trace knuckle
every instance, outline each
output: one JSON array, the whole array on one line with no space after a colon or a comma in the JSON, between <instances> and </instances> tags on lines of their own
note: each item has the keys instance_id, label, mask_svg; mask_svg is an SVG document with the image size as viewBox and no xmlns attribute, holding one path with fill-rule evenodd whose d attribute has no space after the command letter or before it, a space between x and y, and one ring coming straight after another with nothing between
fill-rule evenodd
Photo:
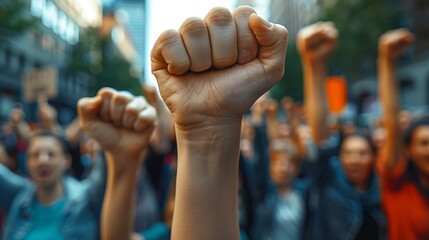
<instances>
[{"instance_id":1,"label":"knuckle","mask_svg":"<svg viewBox=\"0 0 429 240\"><path fill-rule=\"evenodd\" d=\"M229 10L225 8L221 7L218 7L211 10L206 17L206 22L217 25L222 26L231 24L233 20L232 16Z\"/></svg>"},{"instance_id":2,"label":"knuckle","mask_svg":"<svg viewBox=\"0 0 429 240\"><path fill-rule=\"evenodd\" d=\"M186 20L185 20L180 29L182 36L190 36L190 37L194 36L198 36L205 35L208 33L207 28L205 24L202 19L196 18L190 18Z\"/></svg>"}]
</instances>

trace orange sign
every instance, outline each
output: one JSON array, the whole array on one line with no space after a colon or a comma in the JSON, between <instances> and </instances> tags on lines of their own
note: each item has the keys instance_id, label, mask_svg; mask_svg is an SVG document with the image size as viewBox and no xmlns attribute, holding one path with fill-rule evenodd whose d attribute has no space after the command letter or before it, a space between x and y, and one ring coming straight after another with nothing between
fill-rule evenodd
<instances>
[{"instance_id":1,"label":"orange sign","mask_svg":"<svg viewBox=\"0 0 429 240\"><path fill-rule=\"evenodd\" d=\"M347 92L347 81L341 76L331 76L326 79L326 80L325 84L328 101L329 110L331 113L338 114L342 112L346 106L347 104L348 99Z\"/></svg>"}]
</instances>

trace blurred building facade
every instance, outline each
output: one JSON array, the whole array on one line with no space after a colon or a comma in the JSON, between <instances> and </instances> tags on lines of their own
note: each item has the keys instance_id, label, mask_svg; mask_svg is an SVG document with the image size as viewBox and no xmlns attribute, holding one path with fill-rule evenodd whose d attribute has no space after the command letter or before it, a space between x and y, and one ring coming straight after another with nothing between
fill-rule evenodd
<instances>
[{"instance_id":1,"label":"blurred building facade","mask_svg":"<svg viewBox=\"0 0 429 240\"><path fill-rule=\"evenodd\" d=\"M415 0L401 1L399 0L395 2L404 10L405 16L404 27L408 28L415 36L415 40L411 48L398 62L398 83L400 98L400 104L402 108L412 111L418 114L429 110L429 23L429 1L423 0ZM357 99L361 96L377 96L377 77L374 75L357 81L352 88L352 94Z\"/></svg>"},{"instance_id":2,"label":"blurred building facade","mask_svg":"<svg viewBox=\"0 0 429 240\"><path fill-rule=\"evenodd\" d=\"M269 18L271 22L281 24L287 27L289 34L289 38L292 42L295 40L298 30L311 22L317 14L318 9L317 0L271 0L269 8L270 16Z\"/></svg>"},{"instance_id":3,"label":"blurred building facade","mask_svg":"<svg viewBox=\"0 0 429 240\"><path fill-rule=\"evenodd\" d=\"M34 16L36 20L35 28L9 40L4 46L0 47L0 121L5 121L15 102L23 102L29 122L37 120L36 112L38 106L33 102L27 102L23 93L24 77L27 72L36 69L42 69L47 67L56 69L57 75L57 96L49 101L57 110L60 123L65 124L71 121L76 114L76 103L79 98L88 94L88 90L94 79L88 74L71 73L66 69L71 60L71 52L74 45L79 43L79 35L89 27L98 27L101 23L102 9L98 0L29 0L27 9L23 9L23 14Z\"/></svg>"},{"instance_id":4,"label":"blurred building facade","mask_svg":"<svg viewBox=\"0 0 429 240\"><path fill-rule=\"evenodd\" d=\"M133 66L133 69L142 79L144 75L143 71L145 51L145 43L146 13L145 0L122 0L118 5L119 10L117 12L118 17L121 22L125 25L128 30L130 34L130 39L134 47L135 51L135 59L131 62ZM143 79L140 80L143 81Z\"/></svg>"}]
</instances>

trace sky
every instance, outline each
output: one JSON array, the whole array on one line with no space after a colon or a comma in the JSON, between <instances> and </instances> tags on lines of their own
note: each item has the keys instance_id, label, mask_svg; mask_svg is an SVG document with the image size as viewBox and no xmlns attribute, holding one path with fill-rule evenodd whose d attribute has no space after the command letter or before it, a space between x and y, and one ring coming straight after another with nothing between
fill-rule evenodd
<instances>
[{"instance_id":1,"label":"sky","mask_svg":"<svg viewBox=\"0 0 429 240\"><path fill-rule=\"evenodd\" d=\"M178 29L184 20L189 17L197 17L204 18L211 8L218 6L226 7L232 11L236 4L236 0L147 0L146 3L148 24L146 30L145 68L146 69L144 78L148 84L156 85L155 79L150 70L151 69L150 62L150 58L149 58L151 49L159 35L164 31L168 29Z\"/></svg>"}]
</instances>

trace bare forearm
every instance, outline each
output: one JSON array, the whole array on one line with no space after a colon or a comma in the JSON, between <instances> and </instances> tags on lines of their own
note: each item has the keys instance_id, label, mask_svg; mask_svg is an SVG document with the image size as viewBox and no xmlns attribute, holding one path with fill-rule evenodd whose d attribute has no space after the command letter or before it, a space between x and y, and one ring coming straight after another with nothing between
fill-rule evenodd
<instances>
[{"instance_id":1,"label":"bare forearm","mask_svg":"<svg viewBox=\"0 0 429 240\"><path fill-rule=\"evenodd\" d=\"M65 134L68 141L69 142L74 145L77 145L79 142L79 140L83 134L83 130L80 128L79 124L78 119L75 119L67 128L65 131Z\"/></svg>"},{"instance_id":2,"label":"bare forearm","mask_svg":"<svg viewBox=\"0 0 429 240\"><path fill-rule=\"evenodd\" d=\"M379 93L383 110L383 116L382 118L387 135L380 154L380 160L385 167L393 168L401 158L402 147L401 140L401 135L398 118L397 117L399 109L398 96L398 90L396 84L395 64L393 60L384 57L380 57L378 65L379 71Z\"/></svg>"},{"instance_id":3,"label":"bare forearm","mask_svg":"<svg viewBox=\"0 0 429 240\"><path fill-rule=\"evenodd\" d=\"M103 240L127 239L133 231L132 232L133 222L133 211L135 203L136 176L140 161L135 161L135 159L124 158L120 159L113 157L106 153L108 164L108 174L107 187L104 199L103 206L102 215L101 236ZM127 163L126 165L118 166L119 165L114 163Z\"/></svg>"},{"instance_id":4,"label":"bare forearm","mask_svg":"<svg viewBox=\"0 0 429 240\"><path fill-rule=\"evenodd\" d=\"M172 239L239 239L237 206L239 141L241 119L237 119L231 122L209 126L191 134L176 126L178 145L178 156L177 191L173 224Z\"/></svg>"},{"instance_id":5,"label":"bare forearm","mask_svg":"<svg viewBox=\"0 0 429 240\"><path fill-rule=\"evenodd\" d=\"M309 125L312 132L313 139L317 143L327 138L329 134L326 122L328 111L326 93L325 89L326 67L326 63L320 62L314 62L307 60L303 60L304 76L304 89L305 107L307 119Z\"/></svg>"},{"instance_id":6,"label":"bare forearm","mask_svg":"<svg viewBox=\"0 0 429 240\"><path fill-rule=\"evenodd\" d=\"M19 138L25 141L27 141L29 139L30 135L30 128L26 122L20 122L22 123L18 123L14 128L14 132L15 131Z\"/></svg>"}]
</instances>

